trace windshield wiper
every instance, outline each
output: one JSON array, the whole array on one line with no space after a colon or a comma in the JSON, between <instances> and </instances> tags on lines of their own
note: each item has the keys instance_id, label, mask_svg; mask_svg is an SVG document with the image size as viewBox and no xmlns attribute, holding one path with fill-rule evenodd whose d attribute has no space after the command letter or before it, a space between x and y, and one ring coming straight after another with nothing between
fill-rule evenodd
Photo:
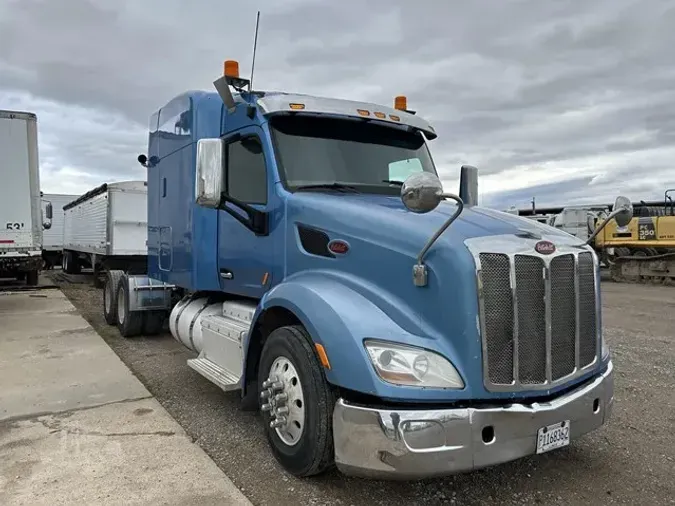
<instances>
[{"instance_id":1,"label":"windshield wiper","mask_svg":"<svg viewBox=\"0 0 675 506\"><path fill-rule=\"evenodd\" d=\"M327 189L331 189L339 191L356 193L360 193L356 187L341 183L335 182L333 183L313 184L305 185L301 185L295 188L298 190Z\"/></svg>"},{"instance_id":2,"label":"windshield wiper","mask_svg":"<svg viewBox=\"0 0 675 506\"><path fill-rule=\"evenodd\" d=\"M390 180L386 179L381 181L383 182L400 186L401 186L405 183L403 181L395 180Z\"/></svg>"}]
</instances>

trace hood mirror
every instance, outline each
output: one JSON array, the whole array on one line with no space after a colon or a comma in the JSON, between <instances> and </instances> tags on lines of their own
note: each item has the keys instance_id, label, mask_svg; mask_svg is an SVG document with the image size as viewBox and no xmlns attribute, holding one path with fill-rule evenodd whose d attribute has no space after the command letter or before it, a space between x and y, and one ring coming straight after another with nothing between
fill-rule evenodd
<instances>
[{"instance_id":1,"label":"hood mirror","mask_svg":"<svg viewBox=\"0 0 675 506\"><path fill-rule=\"evenodd\" d=\"M441 201L445 199L454 200L457 204L456 210L434 234L427 242L417 257L417 262L413 267L413 281L415 286L422 287L427 285L427 268L423 261L424 257L433 244L461 213L465 205L459 196L449 193L444 193L441 181L436 175L426 172L410 175L404 182L401 189L401 198L406 208L412 212L420 214L427 213L437 208Z\"/></svg>"},{"instance_id":2,"label":"hood mirror","mask_svg":"<svg viewBox=\"0 0 675 506\"><path fill-rule=\"evenodd\" d=\"M615 201L613 211L618 211L614 218L619 227L624 227L629 224L633 217L633 207L631 202L628 198L623 196L619 196Z\"/></svg>"},{"instance_id":3,"label":"hood mirror","mask_svg":"<svg viewBox=\"0 0 675 506\"><path fill-rule=\"evenodd\" d=\"M633 207L631 201L625 196L618 196L615 201L612 212L600 223L586 241L585 244L590 245L598 234L602 231L613 218L619 227L625 227L630 223L633 217Z\"/></svg>"},{"instance_id":4,"label":"hood mirror","mask_svg":"<svg viewBox=\"0 0 675 506\"><path fill-rule=\"evenodd\" d=\"M404 205L409 211L422 214L434 210L440 203L443 198L443 189L442 184L439 178L433 174L428 172L421 172L410 175L404 182L401 188L401 198Z\"/></svg>"}]
</instances>

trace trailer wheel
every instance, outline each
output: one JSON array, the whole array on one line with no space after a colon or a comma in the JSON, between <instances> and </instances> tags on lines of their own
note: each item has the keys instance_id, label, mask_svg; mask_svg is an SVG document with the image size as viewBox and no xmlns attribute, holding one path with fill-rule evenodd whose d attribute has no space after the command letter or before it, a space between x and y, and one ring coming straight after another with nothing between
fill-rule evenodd
<instances>
[{"instance_id":1,"label":"trailer wheel","mask_svg":"<svg viewBox=\"0 0 675 506\"><path fill-rule=\"evenodd\" d=\"M26 284L31 286L35 286L38 285L38 279L39 275L38 270L31 270L26 273Z\"/></svg>"},{"instance_id":2,"label":"trailer wheel","mask_svg":"<svg viewBox=\"0 0 675 506\"><path fill-rule=\"evenodd\" d=\"M142 333L145 335L155 335L159 334L163 330L163 326L165 321L165 313L162 311L144 311L143 314L143 328Z\"/></svg>"},{"instance_id":3,"label":"trailer wheel","mask_svg":"<svg viewBox=\"0 0 675 506\"><path fill-rule=\"evenodd\" d=\"M117 270L113 270L107 272L103 289L103 311L105 320L108 325L117 325L117 310L116 295L120 280L124 274L122 271Z\"/></svg>"},{"instance_id":4,"label":"trailer wheel","mask_svg":"<svg viewBox=\"0 0 675 506\"><path fill-rule=\"evenodd\" d=\"M129 309L129 290L126 276L122 276L118 285L116 298L117 306L117 326L120 333L123 337L133 337L141 334L143 323L143 311L137 311L131 312Z\"/></svg>"},{"instance_id":5,"label":"trailer wheel","mask_svg":"<svg viewBox=\"0 0 675 506\"><path fill-rule=\"evenodd\" d=\"M333 410L336 398L334 390L327 382L307 331L301 326L283 326L271 332L263 347L258 374L258 391L261 392L259 401L268 441L275 459L289 472L300 477L315 475L324 472L334 465L334 455L332 425Z\"/></svg>"}]
</instances>

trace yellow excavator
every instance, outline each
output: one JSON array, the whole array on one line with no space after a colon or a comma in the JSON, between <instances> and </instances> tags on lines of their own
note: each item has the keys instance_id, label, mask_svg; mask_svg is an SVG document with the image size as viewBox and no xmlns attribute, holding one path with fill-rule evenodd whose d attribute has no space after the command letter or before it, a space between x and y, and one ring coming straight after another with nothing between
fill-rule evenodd
<instances>
[{"instance_id":1,"label":"yellow excavator","mask_svg":"<svg viewBox=\"0 0 675 506\"><path fill-rule=\"evenodd\" d=\"M673 200L675 189L669 189L665 193L663 206L641 207L636 208L632 219L626 226L620 227L613 219L593 237L591 243L602 260L609 268L612 279L619 282L654 283L668 285L675 285L675 204ZM599 219L595 224L595 230L604 219Z\"/></svg>"}]
</instances>

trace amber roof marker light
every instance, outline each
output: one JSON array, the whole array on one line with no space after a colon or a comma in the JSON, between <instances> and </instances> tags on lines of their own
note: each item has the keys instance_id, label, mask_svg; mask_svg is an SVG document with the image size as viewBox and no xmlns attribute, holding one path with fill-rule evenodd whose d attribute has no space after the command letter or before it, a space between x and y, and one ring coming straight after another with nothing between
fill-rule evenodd
<instances>
[{"instance_id":1,"label":"amber roof marker light","mask_svg":"<svg viewBox=\"0 0 675 506\"><path fill-rule=\"evenodd\" d=\"M223 66L223 74L225 77L238 78L240 77L239 70L239 65L238 61L234 60L225 60Z\"/></svg>"},{"instance_id":2,"label":"amber roof marker light","mask_svg":"<svg viewBox=\"0 0 675 506\"><path fill-rule=\"evenodd\" d=\"M415 114L415 111L408 109L407 102L407 97L403 95L399 95L394 98L394 109L402 111L411 114Z\"/></svg>"}]
</instances>

